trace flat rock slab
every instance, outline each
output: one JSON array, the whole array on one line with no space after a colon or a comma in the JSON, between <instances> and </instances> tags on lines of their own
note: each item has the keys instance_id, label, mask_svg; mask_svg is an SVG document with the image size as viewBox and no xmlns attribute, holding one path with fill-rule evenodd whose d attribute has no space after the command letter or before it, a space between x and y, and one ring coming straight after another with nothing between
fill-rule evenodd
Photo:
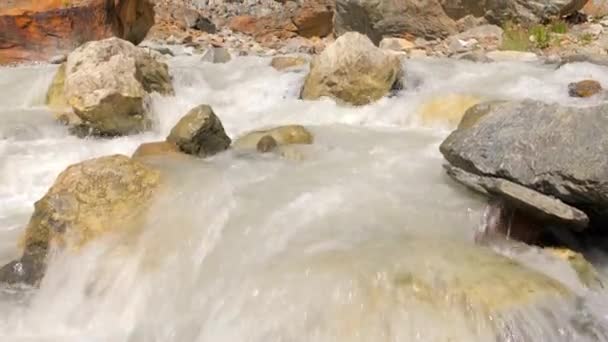
<instances>
[{"instance_id":1,"label":"flat rock slab","mask_svg":"<svg viewBox=\"0 0 608 342\"><path fill-rule=\"evenodd\" d=\"M499 197L516 208L520 209L532 217L542 222L553 223L568 227L576 231L580 231L586 228L590 220L584 212L566 204L559 200L501 178L479 176L449 165L445 165L446 171L452 178L471 189L478 192L486 195Z\"/></svg>"},{"instance_id":2,"label":"flat rock slab","mask_svg":"<svg viewBox=\"0 0 608 342\"><path fill-rule=\"evenodd\" d=\"M470 125L464 125L452 133L440 146L440 151L450 164L471 173L484 176L502 178L560 200L600 219L608 217L608 133L608 105L582 108L576 107L567 107L527 100L523 101L486 103L482 114L472 120ZM464 122L470 115L479 114L476 106L465 113Z\"/></svg>"}]
</instances>

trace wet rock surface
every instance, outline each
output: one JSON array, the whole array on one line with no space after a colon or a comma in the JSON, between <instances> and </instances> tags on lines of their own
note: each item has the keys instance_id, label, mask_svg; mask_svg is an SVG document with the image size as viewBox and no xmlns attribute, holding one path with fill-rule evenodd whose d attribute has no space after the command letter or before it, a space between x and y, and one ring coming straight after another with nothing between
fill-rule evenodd
<instances>
[{"instance_id":1,"label":"wet rock surface","mask_svg":"<svg viewBox=\"0 0 608 342\"><path fill-rule=\"evenodd\" d=\"M230 148L231 140L226 134L220 120L213 111L211 107L207 105L201 105L189 111L173 128L167 138L167 142L174 144L184 153L200 157L208 157Z\"/></svg>"},{"instance_id":2,"label":"wet rock surface","mask_svg":"<svg viewBox=\"0 0 608 342\"><path fill-rule=\"evenodd\" d=\"M593 223L594 218L601 220L606 219L608 199L608 161L602 152L608 147L608 140L605 139L608 127L607 109L605 105L583 108L565 107L527 100L512 102L496 102L484 105L482 115L476 115L476 119L453 132L441 145L440 151L451 165L479 176L501 178L555 198L586 213ZM468 114L477 112L474 106L463 120L467 120Z\"/></svg>"},{"instance_id":3,"label":"wet rock surface","mask_svg":"<svg viewBox=\"0 0 608 342\"><path fill-rule=\"evenodd\" d=\"M305 80L301 94L302 99L314 100L324 96L329 96L346 103L354 105L364 105L375 101L387 95L395 86L402 76L402 67L400 59L397 55L375 47L367 37L354 31L340 37L320 55L314 58L311 64L310 71Z\"/></svg>"},{"instance_id":4,"label":"wet rock surface","mask_svg":"<svg viewBox=\"0 0 608 342\"><path fill-rule=\"evenodd\" d=\"M160 172L122 155L113 155L80 162L69 167L59 175L49 190L35 205L35 209L26 229L23 255L20 259L10 263L0 269L0 281L12 284L17 283L38 284L45 272L46 258L52 249L75 251L94 240L111 233L125 233L138 228L142 223L141 218L161 181Z\"/></svg>"}]
</instances>

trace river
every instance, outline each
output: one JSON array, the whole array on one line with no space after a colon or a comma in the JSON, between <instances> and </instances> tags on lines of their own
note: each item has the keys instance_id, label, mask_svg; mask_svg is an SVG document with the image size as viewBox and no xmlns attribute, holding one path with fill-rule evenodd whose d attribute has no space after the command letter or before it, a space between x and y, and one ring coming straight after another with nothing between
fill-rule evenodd
<instances>
[{"instance_id":1,"label":"river","mask_svg":"<svg viewBox=\"0 0 608 342\"><path fill-rule=\"evenodd\" d=\"M80 252L55 256L39 289L0 287L0 342L35 342L265 341L467 341L608 341L608 296L604 290L585 289L567 263L547 257L539 249L516 244L491 248L475 246L473 240L484 214L485 201L458 186L444 174L438 146L455 126L435 111L436 121L421 115L425 106L462 94L482 99L533 99L577 106L594 105L602 99L581 100L567 97L567 83L591 77L608 85L608 69L588 64L570 64L558 70L551 66L519 63L482 64L463 61L428 59L406 61L407 85L398 94L359 109L339 105L329 99L313 102L297 100L305 72L279 72L269 67L269 58L239 57L226 64L203 63L192 57L175 57L169 62L176 90L175 97L152 96L153 132L114 139L80 139L69 135L44 106L44 95L57 67L41 65L0 68L0 265L18 257L18 241L38 199L43 196L58 174L70 164L98 156L117 153L129 155L143 142L162 140L180 117L197 104L211 104L231 137L262 127L284 124L305 124L315 135L315 144L302 148L303 160L286 160L273 155L254 155L229 151L208 159L163 164L171 190L154 203L140 237L127 243L103 238ZM503 302L542 273L574 294L574 300L557 297L510 305ZM589 255L601 273L607 273L603 253L591 250ZM454 286L470 296L460 301L449 295Z\"/></svg>"}]
</instances>

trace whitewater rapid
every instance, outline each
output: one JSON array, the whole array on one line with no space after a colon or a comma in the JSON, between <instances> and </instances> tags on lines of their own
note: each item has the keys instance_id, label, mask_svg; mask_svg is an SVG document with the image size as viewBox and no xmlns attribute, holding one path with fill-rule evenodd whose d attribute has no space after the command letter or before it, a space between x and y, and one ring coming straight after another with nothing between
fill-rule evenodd
<instances>
[{"instance_id":1,"label":"whitewater rapid","mask_svg":"<svg viewBox=\"0 0 608 342\"><path fill-rule=\"evenodd\" d=\"M155 123L153 132L114 139L81 139L70 136L45 107L43 97L57 67L44 65L0 69L0 265L18 257L18 241L37 201L66 166L89 158L118 153L130 155L141 142L162 140L180 117L197 104L211 104L231 138L258 128L287 124L304 124L315 134L315 143L302 149L306 157L302 162L229 151L209 159L158 165L167 171L171 192L156 202L141 236L133 241L117 242L109 238L91 245L79 255L59 255L52 261L40 289L0 289L0 341L115 341L119 342L180 341L608 341L608 298L603 290L591 292L584 288L567 264L547 259L535 250L501 252L558 280L582 298L577 306L556 302L539 309L515 313L500 324L522 327L500 339L474 306L465 317L459 307L439 318L419 305L386 294L387 278L407 271L446 281L452 273L467 272L466 260L459 259L473 244L473 235L481 220L485 202L452 182L443 172L438 146L454 126L443 119L428 122L419 114L425 103L458 94L489 100L526 98L577 106L597 105L602 99L581 100L567 97L567 83L591 77L608 85L608 69L586 63L567 65L556 71L554 66L516 63L479 64L463 61L429 59L407 61L405 89L372 105L356 108L340 106L330 99L312 102L297 99L306 72L279 72L269 67L269 58L239 57L226 64L203 63L194 57L178 57L169 62L176 90L175 97L153 96L152 113ZM604 272L601 254L597 266Z\"/></svg>"}]
</instances>

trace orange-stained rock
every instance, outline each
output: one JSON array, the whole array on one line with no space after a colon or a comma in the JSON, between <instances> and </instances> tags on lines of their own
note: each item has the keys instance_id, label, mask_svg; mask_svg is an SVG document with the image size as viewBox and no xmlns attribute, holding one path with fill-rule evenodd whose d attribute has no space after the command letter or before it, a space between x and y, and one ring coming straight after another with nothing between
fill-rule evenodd
<instances>
[{"instance_id":1,"label":"orange-stained rock","mask_svg":"<svg viewBox=\"0 0 608 342\"><path fill-rule=\"evenodd\" d=\"M608 0L590 0L585 6L582 11L584 13L592 16L598 18L604 17L604 16L608 15Z\"/></svg>"},{"instance_id":2,"label":"orange-stained rock","mask_svg":"<svg viewBox=\"0 0 608 342\"><path fill-rule=\"evenodd\" d=\"M293 18L293 22L297 28L297 32L300 36L307 37L324 37L330 34L333 30L333 10L330 6L316 5L312 4L312 5L305 6L299 10Z\"/></svg>"},{"instance_id":3,"label":"orange-stained rock","mask_svg":"<svg viewBox=\"0 0 608 342\"><path fill-rule=\"evenodd\" d=\"M229 21L228 25L232 30L251 35L260 43L270 42L274 39L288 39L299 35L307 38L314 37L324 37L330 34L333 30L333 9L330 2L323 0L307 0L301 7L276 14L260 17L256 17L249 15L236 16Z\"/></svg>"},{"instance_id":4,"label":"orange-stained rock","mask_svg":"<svg viewBox=\"0 0 608 342\"><path fill-rule=\"evenodd\" d=\"M19 62L47 60L52 56L69 52L87 41L103 39L112 36L117 36L138 43L144 38L147 32L154 22L154 14L152 5L146 0L72 0L68 2L64 0L1 0L0 5L0 64Z\"/></svg>"}]
</instances>

